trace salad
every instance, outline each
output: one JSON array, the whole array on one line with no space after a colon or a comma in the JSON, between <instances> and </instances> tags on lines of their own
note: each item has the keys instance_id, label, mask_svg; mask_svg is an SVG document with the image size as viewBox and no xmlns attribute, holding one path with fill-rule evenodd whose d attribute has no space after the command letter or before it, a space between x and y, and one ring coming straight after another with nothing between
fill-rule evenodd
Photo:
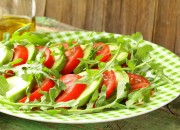
<instances>
[{"instance_id":1,"label":"salad","mask_svg":"<svg viewBox=\"0 0 180 130\"><path fill-rule=\"evenodd\" d=\"M7 33L4 34L4 40L0 42L0 105L9 106L22 111L32 111L41 110L52 115L59 113L64 114L78 114L99 112L114 109L132 109L150 101L150 97L155 93L157 87L154 82L161 79L170 82L169 78L164 74L162 69L155 63L156 57L151 57L150 53L154 49L150 44L144 44L143 36L139 33L136 33L130 36L128 35L120 35L108 37L96 37L93 31L86 40L76 39L78 38L71 39L64 42L57 43L48 38L48 33L25 32L24 34L20 33L29 27L27 26L18 30L11 36Z\"/></svg>"}]
</instances>

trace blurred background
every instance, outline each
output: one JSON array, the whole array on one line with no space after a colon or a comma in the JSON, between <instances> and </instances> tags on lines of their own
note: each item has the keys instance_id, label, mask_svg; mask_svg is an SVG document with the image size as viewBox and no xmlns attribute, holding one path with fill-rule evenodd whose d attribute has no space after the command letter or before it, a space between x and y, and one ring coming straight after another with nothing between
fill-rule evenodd
<instances>
[{"instance_id":1,"label":"blurred background","mask_svg":"<svg viewBox=\"0 0 180 130\"><path fill-rule=\"evenodd\" d=\"M122 34L131 34L135 32L141 32L146 40L151 41L160 45L172 51L180 56L180 0L36 0L37 4L37 16L43 16L53 18L59 21L82 29L94 31L103 31Z\"/></svg>"}]
</instances>

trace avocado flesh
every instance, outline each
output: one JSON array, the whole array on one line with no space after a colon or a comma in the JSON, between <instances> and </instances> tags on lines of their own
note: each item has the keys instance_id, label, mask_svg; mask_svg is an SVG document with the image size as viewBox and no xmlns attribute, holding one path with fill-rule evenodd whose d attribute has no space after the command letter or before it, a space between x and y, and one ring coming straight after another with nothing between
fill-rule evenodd
<instances>
[{"instance_id":1,"label":"avocado flesh","mask_svg":"<svg viewBox=\"0 0 180 130\"><path fill-rule=\"evenodd\" d=\"M129 78L126 72L122 70L116 70L115 68L111 69L113 70L116 77L117 84L118 83L122 83L120 82L127 83L129 82ZM117 91L116 93L116 91L114 92L113 93L107 101L110 102L114 101L116 98Z\"/></svg>"},{"instance_id":2,"label":"avocado flesh","mask_svg":"<svg viewBox=\"0 0 180 130\"><path fill-rule=\"evenodd\" d=\"M6 96L9 101L13 102L17 102L17 101L25 96L26 96L26 91L28 88L28 91L31 91L33 87L34 83L33 85L33 80L31 81L26 81L22 79L24 78L17 76L14 76L7 78L7 81L9 85L9 91L6 92Z\"/></svg>"},{"instance_id":3,"label":"avocado flesh","mask_svg":"<svg viewBox=\"0 0 180 130\"><path fill-rule=\"evenodd\" d=\"M88 102L95 91L98 90L101 84L102 80L102 78L99 78L97 79L90 84L88 85L87 86L85 90L83 92L78 98L77 100L79 101L78 107L79 105L79 107L84 105Z\"/></svg>"},{"instance_id":4,"label":"avocado flesh","mask_svg":"<svg viewBox=\"0 0 180 130\"><path fill-rule=\"evenodd\" d=\"M9 47L4 46L0 46L0 65L3 65L11 61L13 57L13 51L8 48Z\"/></svg>"},{"instance_id":5,"label":"avocado flesh","mask_svg":"<svg viewBox=\"0 0 180 130\"><path fill-rule=\"evenodd\" d=\"M83 59L90 59L93 51L93 47L90 45L86 46L88 47L84 47L85 49L84 50L84 54ZM84 62L80 62L77 67L72 71L76 74L77 74L81 72L82 72L85 67L85 63Z\"/></svg>"},{"instance_id":6,"label":"avocado flesh","mask_svg":"<svg viewBox=\"0 0 180 130\"><path fill-rule=\"evenodd\" d=\"M35 45L31 44L27 44L25 47L27 48L28 52L28 60L34 60L36 56L37 52Z\"/></svg>"},{"instance_id":7,"label":"avocado flesh","mask_svg":"<svg viewBox=\"0 0 180 130\"><path fill-rule=\"evenodd\" d=\"M117 82L125 82L125 83L129 82L129 78L126 72L122 70L111 69L114 71L116 78Z\"/></svg>"},{"instance_id":8,"label":"avocado flesh","mask_svg":"<svg viewBox=\"0 0 180 130\"><path fill-rule=\"evenodd\" d=\"M117 59L117 60L120 65L124 63L125 63L125 62L128 57L128 52L127 52L123 50L118 54L118 55L116 59ZM118 45L114 43L115 44L112 43L110 44L109 45L110 51L116 51L118 47Z\"/></svg>"},{"instance_id":9,"label":"avocado flesh","mask_svg":"<svg viewBox=\"0 0 180 130\"><path fill-rule=\"evenodd\" d=\"M54 51L56 55L54 55L54 59L55 61L52 67L52 69L57 69L55 70L61 71L65 65L66 63L66 57L64 53L57 48L55 47L50 48L50 49L53 53Z\"/></svg>"},{"instance_id":10,"label":"avocado flesh","mask_svg":"<svg viewBox=\"0 0 180 130\"><path fill-rule=\"evenodd\" d=\"M119 64L121 65L126 62L126 60L128 57L128 52L119 52L121 53L117 56L116 60L117 59Z\"/></svg>"}]
</instances>

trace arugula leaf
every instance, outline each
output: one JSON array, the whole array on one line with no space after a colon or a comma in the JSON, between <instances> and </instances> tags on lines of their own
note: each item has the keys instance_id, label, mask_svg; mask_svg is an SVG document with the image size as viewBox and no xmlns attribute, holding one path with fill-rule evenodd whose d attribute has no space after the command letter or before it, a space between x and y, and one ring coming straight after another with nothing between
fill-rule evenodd
<instances>
[{"instance_id":1,"label":"arugula leaf","mask_svg":"<svg viewBox=\"0 0 180 130\"><path fill-rule=\"evenodd\" d=\"M136 41L138 43L142 41L143 41L143 37L141 33L139 32L135 32L137 33L132 34L132 39Z\"/></svg>"},{"instance_id":2,"label":"arugula leaf","mask_svg":"<svg viewBox=\"0 0 180 130\"><path fill-rule=\"evenodd\" d=\"M145 45L141 47L138 47L137 51L135 55L137 58L137 59L142 60L146 58L146 57L150 55L148 55L149 53L149 52L153 50L153 47L150 45Z\"/></svg>"},{"instance_id":3,"label":"arugula leaf","mask_svg":"<svg viewBox=\"0 0 180 130\"><path fill-rule=\"evenodd\" d=\"M22 79L28 82L32 81L34 78L32 74L24 74L20 77L24 78Z\"/></svg>"},{"instance_id":4,"label":"arugula leaf","mask_svg":"<svg viewBox=\"0 0 180 130\"><path fill-rule=\"evenodd\" d=\"M4 45L10 47L8 48L13 48L14 46L14 44L18 44L25 45L30 43L36 45L36 46L38 45L45 46L48 41L49 43L49 40L46 33L29 32L25 32L28 31L31 25L30 24L26 24L28 25L24 26L21 28L15 31L12 35L12 37L10 34L6 33L2 34L4 35L4 39L1 43Z\"/></svg>"},{"instance_id":5,"label":"arugula leaf","mask_svg":"<svg viewBox=\"0 0 180 130\"><path fill-rule=\"evenodd\" d=\"M55 100L57 96L58 96L62 89L58 86L56 86L54 87L49 90L49 95L50 101L52 104Z\"/></svg>"},{"instance_id":6,"label":"arugula leaf","mask_svg":"<svg viewBox=\"0 0 180 130\"><path fill-rule=\"evenodd\" d=\"M45 33L42 34L34 32L26 32L21 35L16 34L15 36L14 34L10 40L11 43L15 43L13 42L18 43L16 42L21 43L27 43L25 44L29 43L33 44L37 46L37 45L44 46L45 46L48 41L49 43L49 40L47 38L47 34Z\"/></svg>"},{"instance_id":7,"label":"arugula leaf","mask_svg":"<svg viewBox=\"0 0 180 130\"><path fill-rule=\"evenodd\" d=\"M100 91L99 96L96 102L96 106L95 104L96 107L100 107L106 104L107 104L106 97L106 90L107 90L105 85L103 85L101 89L101 93Z\"/></svg>"},{"instance_id":8,"label":"arugula leaf","mask_svg":"<svg viewBox=\"0 0 180 130\"><path fill-rule=\"evenodd\" d=\"M144 101L143 100L146 102L148 102L150 98L149 99L150 95L150 91L155 87L150 86L152 87L149 86L145 88L142 88L138 90L131 92L128 96L128 101L126 101L126 104L127 108L131 108L135 105L134 104Z\"/></svg>"},{"instance_id":9,"label":"arugula leaf","mask_svg":"<svg viewBox=\"0 0 180 130\"><path fill-rule=\"evenodd\" d=\"M134 59L130 59L132 60L127 60L126 62L129 68L134 69L136 68L136 64Z\"/></svg>"},{"instance_id":10,"label":"arugula leaf","mask_svg":"<svg viewBox=\"0 0 180 130\"><path fill-rule=\"evenodd\" d=\"M119 36L117 39L117 44L119 45L120 44L121 45L121 49L122 51L126 51L129 52L132 48L130 42L131 44L131 41L125 37L129 37L127 36Z\"/></svg>"},{"instance_id":11,"label":"arugula leaf","mask_svg":"<svg viewBox=\"0 0 180 130\"><path fill-rule=\"evenodd\" d=\"M23 59L21 58L17 58L19 59L16 59L8 63L12 65L17 64L21 62L22 62Z\"/></svg>"},{"instance_id":12,"label":"arugula leaf","mask_svg":"<svg viewBox=\"0 0 180 130\"><path fill-rule=\"evenodd\" d=\"M79 60L83 63L90 65L94 65L99 63L100 61L95 59L95 60L88 59L84 59L80 58Z\"/></svg>"},{"instance_id":13,"label":"arugula leaf","mask_svg":"<svg viewBox=\"0 0 180 130\"><path fill-rule=\"evenodd\" d=\"M94 105L98 98L99 94L98 95L98 90L96 90L93 94L91 98L87 104L86 109L93 108Z\"/></svg>"},{"instance_id":14,"label":"arugula leaf","mask_svg":"<svg viewBox=\"0 0 180 130\"><path fill-rule=\"evenodd\" d=\"M78 100L72 100L65 102L61 102L54 104L54 108L68 107L70 107L77 106L79 102Z\"/></svg>"},{"instance_id":15,"label":"arugula leaf","mask_svg":"<svg viewBox=\"0 0 180 130\"><path fill-rule=\"evenodd\" d=\"M4 76L0 75L0 94L4 96L9 89L9 85L7 81Z\"/></svg>"},{"instance_id":16,"label":"arugula leaf","mask_svg":"<svg viewBox=\"0 0 180 130\"><path fill-rule=\"evenodd\" d=\"M124 98L127 97L127 93L126 86L127 82L118 82L117 89L116 100L114 101L119 102Z\"/></svg>"}]
</instances>

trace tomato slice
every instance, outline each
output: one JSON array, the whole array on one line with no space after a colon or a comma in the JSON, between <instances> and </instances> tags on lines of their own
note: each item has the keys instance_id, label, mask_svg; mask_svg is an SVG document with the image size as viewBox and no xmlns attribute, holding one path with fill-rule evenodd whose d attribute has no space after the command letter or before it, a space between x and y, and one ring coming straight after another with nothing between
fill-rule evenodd
<instances>
[{"instance_id":1,"label":"tomato slice","mask_svg":"<svg viewBox=\"0 0 180 130\"><path fill-rule=\"evenodd\" d=\"M45 55L45 61L43 63L47 68L51 68L53 66L54 62L55 62L51 52L49 48L46 47L46 49L44 46L37 46L36 48L40 51L41 51L45 48L45 52L44 57Z\"/></svg>"},{"instance_id":2,"label":"tomato slice","mask_svg":"<svg viewBox=\"0 0 180 130\"><path fill-rule=\"evenodd\" d=\"M30 94L29 98L29 102L31 102L35 100L40 100L41 96L42 96L44 95L39 92L42 91L48 92L50 89L51 88L55 86L55 82L52 80L50 79L46 79L42 81L42 84L37 90ZM24 103L26 101L27 97L27 96L19 100L19 102Z\"/></svg>"},{"instance_id":3,"label":"tomato slice","mask_svg":"<svg viewBox=\"0 0 180 130\"><path fill-rule=\"evenodd\" d=\"M130 83L132 90L130 91L132 91L142 88L149 86L150 83L146 78L139 75L135 74L128 73Z\"/></svg>"},{"instance_id":4,"label":"tomato slice","mask_svg":"<svg viewBox=\"0 0 180 130\"><path fill-rule=\"evenodd\" d=\"M109 60L111 56L110 50L109 46L104 43L103 43L99 42L101 43L96 43L92 46L95 48L100 47L100 50L99 48L95 54L95 57L99 56L103 56L102 57L100 60L101 62L105 62Z\"/></svg>"},{"instance_id":5,"label":"tomato slice","mask_svg":"<svg viewBox=\"0 0 180 130\"><path fill-rule=\"evenodd\" d=\"M11 70L7 70L5 74L4 75L5 78L8 78L15 75L13 71Z\"/></svg>"},{"instance_id":6,"label":"tomato slice","mask_svg":"<svg viewBox=\"0 0 180 130\"><path fill-rule=\"evenodd\" d=\"M16 45L18 46L15 46L14 51L14 55L13 60L20 59L18 58L22 59L22 61L18 63L12 65L15 66L21 65L26 63L28 58L28 49L24 46L20 45Z\"/></svg>"},{"instance_id":7,"label":"tomato slice","mask_svg":"<svg viewBox=\"0 0 180 130\"><path fill-rule=\"evenodd\" d=\"M150 84L148 83L138 83L133 85L132 86L132 91L140 89L148 86Z\"/></svg>"},{"instance_id":8,"label":"tomato slice","mask_svg":"<svg viewBox=\"0 0 180 130\"><path fill-rule=\"evenodd\" d=\"M82 58L83 56L83 51L81 47L80 46L79 44L78 46L76 46L71 49L66 51L65 54L67 60L65 66L62 70L61 72L63 75L71 73L77 66L80 62L81 61L77 58Z\"/></svg>"},{"instance_id":9,"label":"tomato slice","mask_svg":"<svg viewBox=\"0 0 180 130\"><path fill-rule=\"evenodd\" d=\"M150 84L150 83L146 78L139 75L135 74L128 73L129 80L130 82L131 87L132 86L139 83L146 83Z\"/></svg>"},{"instance_id":10,"label":"tomato slice","mask_svg":"<svg viewBox=\"0 0 180 130\"><path fill-rule=\"evenodd\" d=\"M115 90L117 86L116 78L115 73L111 70L112 71L107 71L103 72L103 78L102 85L105 85L106 87L106 99L108 99Z\"/></svg>"},{"instance_id":11,"label":"tomato slice","mask_svg":"<svg viewBox=\"0 0 180 130\"><path fill-rule=\"evenodd\" d=\"M86 85L84 84L77 84L75 83L77 79L81 78L81 76L74 74L68 74L66 75L62 75L64 76L60 77L60 80L66 85L66 89L60 93L56 99L56 102L65 102L70 100L77 99L85 89L86 87Z\"/></svg>"}]
</instances>

